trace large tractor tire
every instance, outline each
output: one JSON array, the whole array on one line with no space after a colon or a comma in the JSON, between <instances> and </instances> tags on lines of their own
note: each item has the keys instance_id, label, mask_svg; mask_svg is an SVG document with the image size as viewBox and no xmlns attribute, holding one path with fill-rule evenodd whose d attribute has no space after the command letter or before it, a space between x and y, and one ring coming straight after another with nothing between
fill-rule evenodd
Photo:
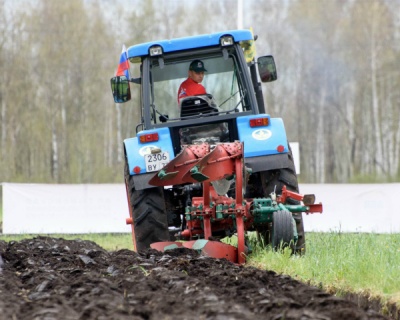
<instances>
[{"instance_id":1,"label":"large tractor tire","mask_svg":"<svg viewBox=\"0 0 400 320\"><path fill-rule=\"evenodd\" d=\"M283 249L287 247L294 249L294 242L293 244L294 233L292 213L288 211L281 210L274 212L273 217L272 229L271 242L273 250L278 250Z\"/></svg>"},{"instance_id":2,"label":"large tractor tire","mask_svg":"<svg viewBox=\"0 0 400 320\"><path fill-rule=\"evenodd\" d=\"M125 182L127 190L127 194L130 214L133 221L132 230L134 249L137 253L150 247L150 244L156 242L169 240L168 222L164 198L163 187L157 187L140 190L136 190L134 184L133 180L128 171L126 163L125 165Z\"/></svg>"}]
</instances>

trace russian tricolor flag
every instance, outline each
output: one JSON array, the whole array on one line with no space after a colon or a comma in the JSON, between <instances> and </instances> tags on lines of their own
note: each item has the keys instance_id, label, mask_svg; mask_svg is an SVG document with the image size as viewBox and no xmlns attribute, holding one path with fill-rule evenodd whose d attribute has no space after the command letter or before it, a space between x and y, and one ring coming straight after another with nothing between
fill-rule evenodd
<instances>
[{"instance_id":1,"label":"russian tricolor flag","mask_svg":"<svg viewBox=\"0 0 400 320\"><path fill-rule=\"evenodd\" d=\"M116 76L126 76L128 80L130 80L129 69L129 61L127 57L127 53L125 45L123 45L122 49L122 53L121 53L119 65L116 74Z\"/></svg>"}]
</instances>

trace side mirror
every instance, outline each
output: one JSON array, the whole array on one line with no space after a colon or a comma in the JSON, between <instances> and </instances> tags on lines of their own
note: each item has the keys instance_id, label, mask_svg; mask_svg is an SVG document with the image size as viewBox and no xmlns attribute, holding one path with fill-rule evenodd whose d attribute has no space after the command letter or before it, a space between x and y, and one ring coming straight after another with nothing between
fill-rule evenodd
<instances>
[{"instance_id":1,"label":"side mirror","mask_svg":"<svg viewBox=\"0 0 400 320\"><path fill-rule=\"evenodd\" d=\"M260 78L262 82L271 82L277 80L277 74L276 67L273 56L262 56L264 57L259 57L257 61L258 65L258 69Z\"/></svg>"},{"instance_id":2,"label":"side mirror","mask_svg":"<svg viewBox=\"0 0 400 320\"><path fill-rule=\"evenodd\" d=\"M111 87L115 103L124 103L130 100L131 98L131 94L129 80L124 76L117 76L112 78L111 77L110 83L111 81Z\"/></svg>"}]
</instances>

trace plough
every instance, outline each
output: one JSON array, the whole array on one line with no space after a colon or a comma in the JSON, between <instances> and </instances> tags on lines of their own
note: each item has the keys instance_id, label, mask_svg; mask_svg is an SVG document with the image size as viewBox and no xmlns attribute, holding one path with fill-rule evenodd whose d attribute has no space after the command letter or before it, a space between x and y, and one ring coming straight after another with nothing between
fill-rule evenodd
<instances>
[{"instance_id":1,"label":"plough","mask_svg":"<svg viewBox=\"0 0 400 320\"><path fill-rule=\"evenodd\" d=\"M186 183L202 183L203 197L193 197L191 205L186 207L185 214L186 228L177 235L179 239L188 240L184 242L158 242L151 244L152 248L162 251L178 247L193 248L208 256L219 258L224 258L239 264L245 263L247 250L245 239L246 231L258 230L259 225L272 224L272 243L273 247L284 246L292 246L297 240L297 233L292 213L310 213L323 212L322 204L315 204L315 195L303 195L290 191L284 186L280 195L273 193L267 198L246 199L242 196L246 180L249 173L243 165L243 143L238 142L220 143L214 146L204 143L197 145L188 145L184 147L181 153L150 179L149 183L155 186L165 186ZM237 234L237 247L215 240L214 234L222 234ZM229 184L231 180L235 185L235 198L220 193L218 183ZM288 199L294 200L298 204L288 204Z\"/></svg>"}]
</instances>

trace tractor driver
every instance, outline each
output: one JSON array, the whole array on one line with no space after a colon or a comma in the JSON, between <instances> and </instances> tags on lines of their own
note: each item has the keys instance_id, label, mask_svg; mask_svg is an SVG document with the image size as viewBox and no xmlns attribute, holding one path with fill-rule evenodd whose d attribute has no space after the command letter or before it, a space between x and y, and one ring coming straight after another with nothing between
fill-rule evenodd
<instances>
[{"instance_id":1,"label":"tractor driver","mask_svg":"<svg viewBox=\"0 0 400 320\"><path fill-rule=\"evenodd\" d=\"M200 60L193 60L190 64L188 72L188 77L180 86L178 92L178 102L179 104L181 99L190 96L206 94L206 90L201 83L204 77L204 72L208 72L207 71L204 66L204 63Z\"/></svg>"}]
</instances>

